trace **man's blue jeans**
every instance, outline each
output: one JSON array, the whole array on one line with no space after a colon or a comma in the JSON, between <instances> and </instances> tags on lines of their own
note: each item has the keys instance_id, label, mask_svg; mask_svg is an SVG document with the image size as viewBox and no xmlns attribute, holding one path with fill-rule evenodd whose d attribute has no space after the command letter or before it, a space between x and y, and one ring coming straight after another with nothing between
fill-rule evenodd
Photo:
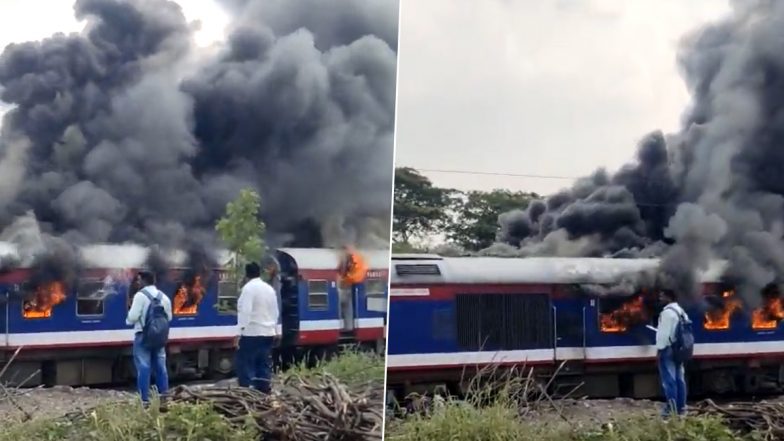
<instances>
[{"instance_id":1,"label":"man's blue jeans","mask_svg":"<svg viewBox=\"0 0 784 441\"><path fill-rule=\"evenodd\" d=\"M141 345L142 333L136 333L133 345L133 354L134 362L137 374L137 387L143 402L148 403L149 397L151 373L155 374L156 385L158 394L165 395L168 391L168 376L166 360L166 351L164 347L154 353Z\"/></svg>"},{"instance_id":2,"label":"man's blue jeans","mask_svg":"<svg viewBox=\"0 0 784 441\"><path fill-rule=\"evenodd\" d=\"M681 415L685 414L686 402L686 387L684 369L683 364L675 363L671 348L667 348L658 352L658 366L666 402L662 412L665 417L674 413Z\"/></svg>"},{"instance_id":3,"label":"man's blue jeans","mask_svg":"<svg viewBox=\"0 0 784 441\"><path fill-rule=\"evenodd\" d=\"M267 393L270 391L271 371L270 361L273 344L273 337L258 336L240 336L239 345L236 355L236 370L239 386L244 387L250 387L252 382L257 390Z\"/></svg>"}]
</instances>

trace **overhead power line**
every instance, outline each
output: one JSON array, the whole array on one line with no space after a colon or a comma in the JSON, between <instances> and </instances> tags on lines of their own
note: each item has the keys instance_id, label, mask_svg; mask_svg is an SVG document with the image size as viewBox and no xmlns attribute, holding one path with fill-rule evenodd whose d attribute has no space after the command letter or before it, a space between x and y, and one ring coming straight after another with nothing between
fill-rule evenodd
<instances>
[{"instance_id":1,"label":"overhead power line","mask_svg":"<svg viewBox=\"0 0 784 441\"><path fill-rule=\"evenodd\" d=\"M583 177L575 177L551 175L542 175L518 173L488 172L479 171L461 170L435 169L415 168L416 171L435 173L458 174L496 176L512 177L535 178L547 179L570 180L575 180ZM643 201L635 201L635 205L642 207L674 207L680 203L676 201L666 203L658 203Z\"/></svg>"},{"instance_id":2,"label":"overhead power line","mask_svg":"<svg viewBox=\"0 0 784 441\"><path fill-rule=\"evenodd\" d=\"M532 178L549 179L572 180L579 179L579 177L567 176L545 175L514 173L489 172L462 170L432 169L418 168L416 170L424 172L436 173L459 174L477 175L496 176L515 177Z\"/></svg>"}]
</instances>

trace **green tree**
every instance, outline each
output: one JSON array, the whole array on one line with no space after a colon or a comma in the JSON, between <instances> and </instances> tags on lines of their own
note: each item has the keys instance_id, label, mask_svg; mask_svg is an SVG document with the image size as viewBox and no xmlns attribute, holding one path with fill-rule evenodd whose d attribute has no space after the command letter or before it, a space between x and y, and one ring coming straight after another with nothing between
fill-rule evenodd
<instances>
[{"instance_id":1,"label":"green tree","mask_svg":"<svg viewBox=\"0 0 784 441\"><path fill-rule=\"evenodd\" d=\"M425 248L418 247L407 242L392 242L392 253L403 254L420 254L427 253L428 250Z\"/></svg>"},{"instance_id":2,"label":"green tree","mask_svg":"<svg viewBox=\"0 0 784 441\"><path fill-rule=\"evenodd\" d=\"M261 199L258 193L251 189L243 189L235 200L228 203L223 217L219 219L215 227L221 239L228 248L232 256L231 262L229 263L232 280L238 285L241 279L240 270L247 262L254 261L259 262L265 252L265 244L263 238L265 234L265 224L260 218Z\"/></svg>"},{"instance_id":3,"label":"green tree","mask_svg":"<svg viewBox=\"0 0 784 441\"><path fill-rule=\"evenodd\" d=\"M412 168L404 167L395 169L395 181L393 227L393 238L395 242L409 243L412 238L421 237L430 233L439 232L446 224L449 218L446 211L451 203L452 190L435 187L430 180Z\"/></svg>"},{"instance_id":4,"label":"green tree","mask_svg":"<svg viewBox=\"0 0 784 441\"><path fill-rule=\"evenodd\" d=\"M448 239L466 250L476 251L486 248L494 243L498 229L498 218L500 214L515 209L525 209L532 200L540 198L536 193L514 192L506 190L497 189L489 192L481 191L471 191L464 193L459 197L453 198L453 207L454 217L446 228L446 234Z\"/></svg>"}]
</instances>

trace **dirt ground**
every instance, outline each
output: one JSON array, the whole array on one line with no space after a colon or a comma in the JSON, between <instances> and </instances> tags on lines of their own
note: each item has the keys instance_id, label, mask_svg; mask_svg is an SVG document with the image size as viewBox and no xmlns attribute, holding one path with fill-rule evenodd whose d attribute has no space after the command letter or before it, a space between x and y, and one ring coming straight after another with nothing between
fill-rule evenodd
<instances>
[{"instance_id":1,"label":"dirt ground","mask_svg":"<svg viewBox=\"0 0 784 441\"><path fill-rule=\"evenodd\" d=\"M602 424L632 416L654 416L658 414L663 404L648 400L637 400L625 398L603 400L566 400L555 402L561 414L551 407L546 406L529 416L539 420L546 419L555 422L564 420L561 415L569 422L592 423Z\"/></svg>"},{"instance_id":2,"label":"dirt ground","mask_svg":"<svg viewBox=\"0 0 784 441\"><path fill-rule=\"evenodd\" d=\"M130 387L122 390L106 389L94 389L83 387L56 386L51 388L9 389L0 389L0 425L5 422L20 421L28 415L34 419L41 418L57 418L73 411L90 409L100 404L111 402L128 401L136 399L137 395ZM214 385L226 387L236 385L236 379L230 379L217 382L190 383L190 387L196 388Z\"/></svg>"},{"instance_id":3,"label":"dirt ground","mask_svg":"<svg viewBox=\"0 0 784 441\"><path fill-rule=\"evenodd\" d=\"M4 391L0 390L0 424L25 419L25 413L34 419L41 418L55 418L77 410L89 409L99 404L133 399L134 395L130 392L114 390L81 388L73 388L65 386L57 386L52 388L41 388L8 390Z\"/></svg>"}]
</instances>

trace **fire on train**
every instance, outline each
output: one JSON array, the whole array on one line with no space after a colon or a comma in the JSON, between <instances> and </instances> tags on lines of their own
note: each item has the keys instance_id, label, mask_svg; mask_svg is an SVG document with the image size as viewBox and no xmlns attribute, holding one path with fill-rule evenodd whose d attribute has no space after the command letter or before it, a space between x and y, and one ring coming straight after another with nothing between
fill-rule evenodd
<instances>
[{"instance_id":1,"label":"fire on train","mask_svg":"<svg viewBox=\"0 0 784 441\"><path fill-rule=\"evenodd\" d=\"M657 270L657 259L444 257L435 255L393 255L391 265L387 368L388 388L398 398L438 386L459 394L472 374L488 365L525 366L544 376L555 376L554 394L577 388L580 396L652 398L661 397L656 365L655 331L659 310L656 293L643 290L623 297L600 295L595 287L609 287L620 282L624 275ZM755 309L746 308L732 286L722 280L726 262L715 262L701 276L702 300L686 310L694 324L695 342L694 357L687 367L687 380L692 394L779 392L784 387L784 304L776 286L765 288Z\"/></svg>"},{"instance_id":2,"label":"fire on train","mask_svg":"<svg viewBox=\"0 0 784 441\"><path fill-rule=\"evenodd\" d=\"M0 273L0 367L19 352L0 380L25 386L48 385L102 385L128 381L135 375L131 355L132 329L124 322L134 293L130 288L132 276L145 265L149 249L127 245L94 245L79 249L85 266L72 283L56 280L30 287L31 268L14 268ZM282 340L274 355L276 362L286 364L322 358L346 344L376 351L384 350L389 250L360 250L347 253L355 267L346 271L347 254L339 250L282 248L273 251L280 268L279 304L281 311ZM182 252L170 255L173 269L159 280L158 287L172 299L173 317L167 350L170 376L174 378L223 378L233 372L233 340L237 333L236 305L238 290L221 267L198 272L182 267L186 259ZM12 245L0 242L0 258L5 258L17 252Z\"/></svg>"}]
</instances>

